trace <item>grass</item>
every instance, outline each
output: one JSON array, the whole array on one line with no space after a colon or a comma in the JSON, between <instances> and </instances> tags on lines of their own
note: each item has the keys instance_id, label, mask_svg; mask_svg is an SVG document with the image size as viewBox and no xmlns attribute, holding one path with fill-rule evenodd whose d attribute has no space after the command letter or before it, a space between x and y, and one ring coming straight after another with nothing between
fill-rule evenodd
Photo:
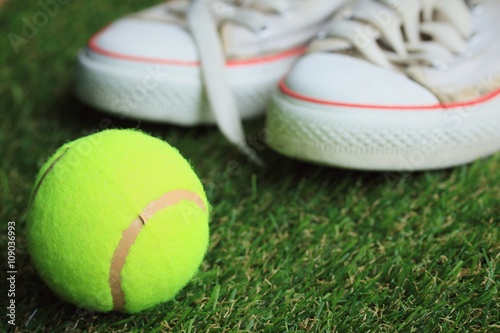
<instances>
[{"instance_id":1,"label":"grass","mask_svg":"<svg viewBox=\"0 0 500 333\"><path fill-rule=\"evenodd\" d=\"M16 326L7 325L7 289L2 287L0 331L33 332L498 332L500 328L500 298L498 292L500 245L500 155L449 170L407 174L366 173L310 165L282 157L267 149L260 153L273 167L261 170L250 165L228 145L215 128L189 129L109 118L115 127L136 127L163 138L179 148L192 163L203 182L214 208L211 220L211 246L198 276L172 301L136 315L104 314L82 310L61 301L44 286L29 259L24 231L28 196L36 173L46 158L61 144L99 129L100 120L107 117L76 101L71 93L76 53L90 35L113 19L131 11L143 8L155 1L92 1L67 2L15 52L6 37L11 32L21 35L25 22L42 9L35 2L9 1L0 8L0 164L0 249L2 286L6 287L7 221L16 221ZM257 136L264 122L258 120L245 124L249 135Z\"/></svg>"}]
</instances>

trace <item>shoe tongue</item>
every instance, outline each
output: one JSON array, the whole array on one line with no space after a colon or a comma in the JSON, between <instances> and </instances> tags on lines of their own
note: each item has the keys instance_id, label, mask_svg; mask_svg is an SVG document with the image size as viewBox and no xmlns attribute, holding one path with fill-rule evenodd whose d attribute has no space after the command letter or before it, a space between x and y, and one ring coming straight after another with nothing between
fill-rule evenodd
<instances>
[{"instance_id":1,"label":"shoe tongue","mask_svg":"<svg viewBox=\"0 0 500 333\"><path fill-rule=\"evenodd\" d=\"M222 23L219 29L219 33L221 37L221 43L227 58L233 58L234 56L233 52L234 54L235 34L235 25L230 23Z\"/></svg>"}]
</instances>

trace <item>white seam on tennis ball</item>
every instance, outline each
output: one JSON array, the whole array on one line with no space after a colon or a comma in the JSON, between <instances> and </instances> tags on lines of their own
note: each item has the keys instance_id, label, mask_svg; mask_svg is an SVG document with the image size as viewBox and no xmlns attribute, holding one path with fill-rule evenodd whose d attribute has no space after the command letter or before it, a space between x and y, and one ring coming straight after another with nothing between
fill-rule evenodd
<instances>
[{"instance_id":1,"label":"white seam on tennis ball","mask_svg":"<svg viewBox=\"0 0 500 333\"><path fill-rule=\"evenodd\" d=\"M207 211L205 204L199 195L194 192L186 190L174 190L165 194L157 200L151 202L136 219L134 219L128 228L122 232L122 237L114 252L111 263L109 281L113 302L113 310L118 311L122 311L125 307L125 296L122 288L121 273L126 261L128 255L131 248L143 227L148 221L152 217L159 211L176 204L183 200L194 202L197 205L206 213Z\"/></svg>"},{"instance_id":2,"label":"white seam on tennis ball","mask_svg":"<svg viewBox=\"0 0 500 333\"><path fill-rule=\"evenodd\" d=\"M31 202L33 202L37 194L39 189L41 186L43 182L46 177L54 167L60 160L69 150L72 147L67 147L63 153L59 155L45 171L44 173L40 178L40 179L34 188L34 190L31 198Z\"/></svg>"}]
</instances>

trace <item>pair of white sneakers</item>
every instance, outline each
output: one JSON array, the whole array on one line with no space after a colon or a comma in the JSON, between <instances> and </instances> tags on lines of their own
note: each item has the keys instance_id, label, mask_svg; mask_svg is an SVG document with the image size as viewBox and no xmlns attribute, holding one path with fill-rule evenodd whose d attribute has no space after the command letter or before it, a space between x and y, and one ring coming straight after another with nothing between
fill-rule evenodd
<instances>
[{"instance_id":1,"label":"pair of white sneakers","mask_svg":"<svg viewBox=\"0 0 500 333\"><path fill-rule=\"evenodd\" d=\"M95 107L121 116L187 126L216 123L227 139L252 156L245 141L241 120L261 115L267 110L266 139L270 147L290 157L322 164L355 169L403 171L443 168L470 162L500 151L500 2L496 0L174 0L115 21L92 37L80 54L76 93L81 100Z\"/></svg>"}]
</instances>

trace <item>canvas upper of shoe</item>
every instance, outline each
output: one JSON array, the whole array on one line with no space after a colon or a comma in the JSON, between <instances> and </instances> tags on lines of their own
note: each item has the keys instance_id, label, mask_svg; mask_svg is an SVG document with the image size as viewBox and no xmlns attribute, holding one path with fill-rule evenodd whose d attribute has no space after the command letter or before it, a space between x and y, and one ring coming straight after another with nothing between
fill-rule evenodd
<instances>
[{"instance_id":1,"label":"canvas upper of shoe","mask_svg":"<svg viewBox=\"0 0 500 333\"><path fill-rule=\"evenodd\" d=\"M318 31L344 0L276 0L272 1L262 0L241 1L229 0L203 0L214 19L217 23L223 48L227 59L248 59L278 53L298 47L302 47L315 36ZM109 40L103 40L103 48L108 48L107 43L111 40L124 37L119 25L130 25L136 23L134 27L127 27L126 32L137 31L133 40L139 42L144 41L144 37L170 41L171 45L165 45L161 52L153 56L168 58L169 53L174 52L174 59L181 60L196 60L196 45L190 35L187 16L193 2L200 1L180 0L173 0L128 16L112 24L119 26L108 29ZM177 43L178 36L174 35L170 38L169 32L178 34L183 33L183 38L189 39L190 43L185 40L181 40ZM177 47L188 48L185 54L180 53ZM127 46L116 44L108 46L113 49ZM153 53L150 48L143 51ZM150 26L144 25L144 21L149 22ZM136 48L133 52L140 52Z\"/></svg>"},{"instance_id":2,"label":"canvas upper of shoe","mask_svg":"<svg viewBox=\"0 0 500 333\"><path fill-rule=\"evenodd\" d=\"M217 22L226 60L236 62L267 56L297 48L302 48L314 37L344 0L302 0L266 1L267 7L251 5L236 5L236 1L213 0L208 4L210 13ZM92 39L92 43L101 51L129 56L185 62L198 62L198 51L188 26L187 14L192 2L188 0L174 0L127 16L113 23Z\"/></svg>"},{"instance_id":3,"label":"canvas upper of shoe","mask_svg":"<svg viewBox=\"0 0 500 333\"><path fill-rule=\"evenodd\" d=\"M496 18L500 11L500 2L493 0L470 1L460 0L399 1L381 0L360 0L345 18L333 20L324 33L324 38L317 40L311 44L309 54L302 59L286 80L286 84L293 90L320 98L352 103L384 105L417 105L464 102L495 91L500 88L500 64L497 60L500 53L500 44L495 31L500 31L500 21ZM329 67L330 76L323 75L323 79L304 73L313 71L316 67L323 72ZM312 91L310 80L315 80L317 86L325 87ZM357 95L351 92L352 87L359 87Z\"/></svg>"}]
</instances>

